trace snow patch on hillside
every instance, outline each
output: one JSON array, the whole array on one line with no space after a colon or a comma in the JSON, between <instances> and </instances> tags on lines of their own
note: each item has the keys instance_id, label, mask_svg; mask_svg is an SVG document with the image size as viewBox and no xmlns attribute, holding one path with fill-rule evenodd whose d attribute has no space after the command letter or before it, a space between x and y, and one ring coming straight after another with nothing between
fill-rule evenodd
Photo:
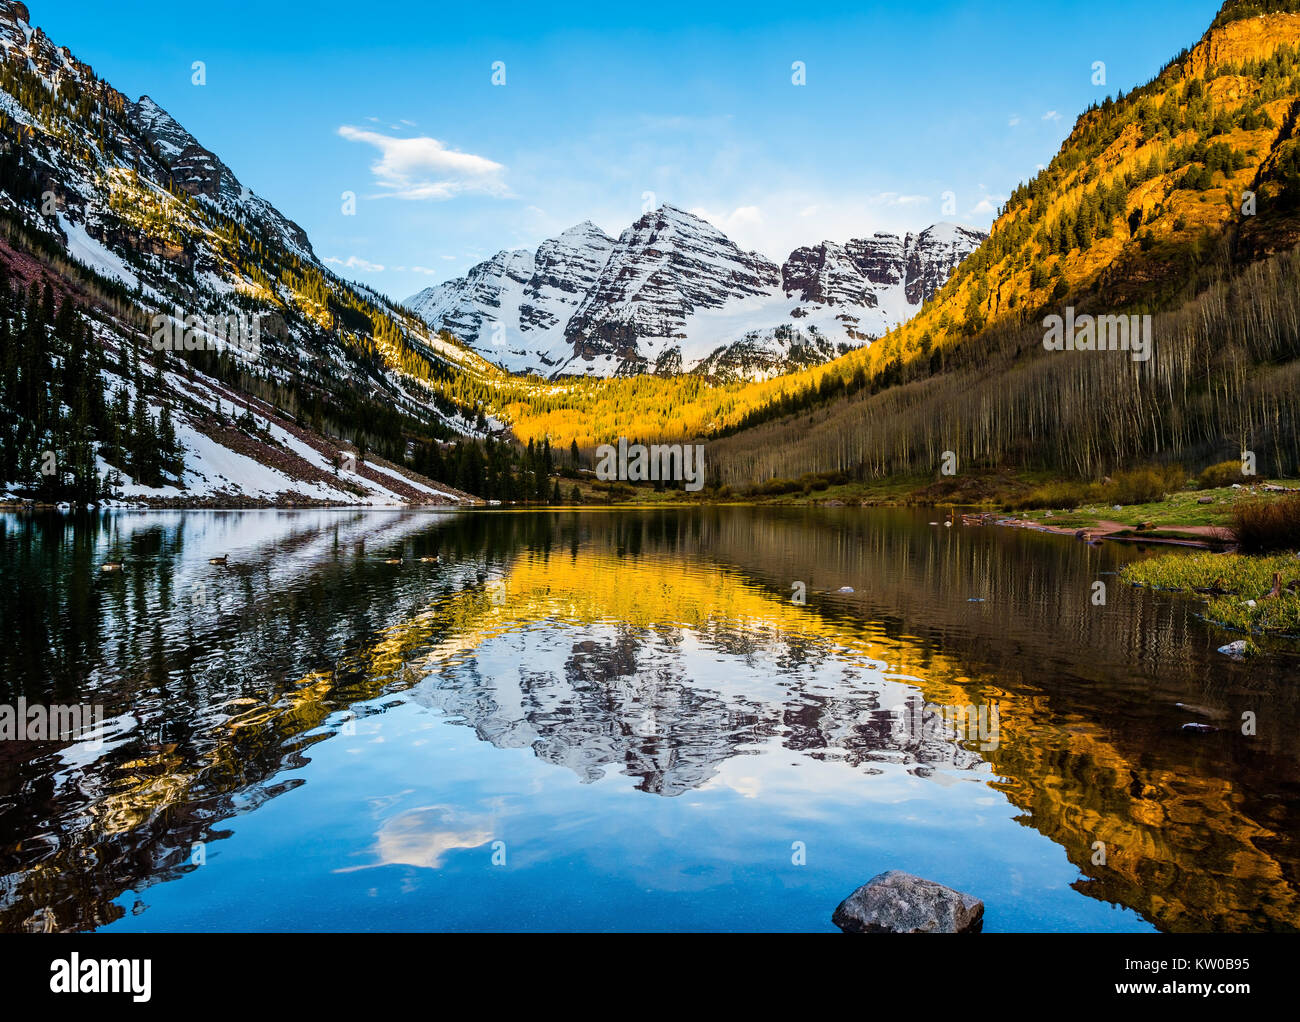
<instances>
[{"instance_id":1,"label":"snow patch on hillside","mask_svg":"<svg viewBox=\"0 0 1300 1022\"><path fill-rule=\"evenodd\" d=\"M139 279L122 259L88 234L83 225L73 223L60 212L57 216L58 223L68 240L68 253L74 259L103 277L119 281L133 289L139 285Z\"/></svg>"}]
</instances>

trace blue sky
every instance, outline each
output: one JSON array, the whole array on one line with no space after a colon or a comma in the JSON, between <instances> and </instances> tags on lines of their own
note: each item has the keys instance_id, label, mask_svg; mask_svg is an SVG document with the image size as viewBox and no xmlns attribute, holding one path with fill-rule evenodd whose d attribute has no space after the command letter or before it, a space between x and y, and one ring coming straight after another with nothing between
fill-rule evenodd
<instances>
[{"instance_id":1,"label":"blue sky","mask_svg":"<svg viewBox=\"0 0 1300 1022\"><path fill-rule=\"evenodd\" d=\"M130 97L149 94L227 163L241 180L307 229L317 253L341 273L399 299L462 272L501 248L528 247L586 218L616 236L653 201L701 212L740 243L781 262L795 245L924 227L943 218L987 228L997 203L1055 153L1077 114L1091 102L1149 80L1170 57L1199 38L1219 6L1217 0L1102 0L776 4L609 4L357 2L179 4L174 0L31 0L32 21ZM205 62L206 85L192 84L194 61ZM1106 87L1092 84L1096 61L1105 62ZM344 215L344 191L356 194L356 215ZM804 63L806 85L793 85L794 62ZM505 85L493 85L493 64L505 65ZM957 214L943 215L951 191Z\"/></svg>"}]
</instances>

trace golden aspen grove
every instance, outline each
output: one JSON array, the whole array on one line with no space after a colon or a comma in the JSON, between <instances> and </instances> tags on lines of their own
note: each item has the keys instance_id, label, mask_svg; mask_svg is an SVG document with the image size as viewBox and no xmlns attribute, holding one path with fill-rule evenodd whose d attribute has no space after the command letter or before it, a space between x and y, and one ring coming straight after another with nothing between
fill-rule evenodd
<instances>
[{"instance_id":1,"label":"golden aspen grove","mask_svg":"<svg viewBox=\"0 0 1300 1022\"><path fill-rule=\"evenodd\" d=\"M1295 246L1300 239L1300 145L1294 135L1300 104L1300 3L1229 3L1195 47L1177 56L1150 84L1086 110L1048 168L1012 194L987 239L919 315L872 345L824 365L758 382L719 383L693 376L593 380L488 379L488 401L519 439L589 447L622 436L676 440L707 437L718 481L736 485L811 472L848 471L864 478L934 468L940 451L954 450L966 465L1024 464L1086 477L1152 456L1206 461L1243 442L1267 453L1270 469L1293 469L1297 460L1296 358L1300 353ZM1054 357L1042 350L1042 317L1067 305L1100 314L1155 313L1155 355L1145 364L1124 361L1125 356Z\"/></svg>"}]
</instances>

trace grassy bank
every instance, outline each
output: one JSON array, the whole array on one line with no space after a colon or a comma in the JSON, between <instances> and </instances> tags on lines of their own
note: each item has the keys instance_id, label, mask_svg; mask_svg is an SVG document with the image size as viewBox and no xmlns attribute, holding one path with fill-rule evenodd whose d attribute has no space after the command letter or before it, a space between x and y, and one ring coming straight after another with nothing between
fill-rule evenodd
<instances>
[{"instance_id":1,"label":"grassy bank","mask_svg":"<svg viewBox=\"0 0 1300 1022\"><path fill-rule=\"evenodd\" d=\"M1122 578L1131 584L1160 590L1194 593L1207 599L1205 617L1230 629L1251 633L1300 635L1300 556L1292 552L1267 556L1205 553L1165 555L1130 564L1122 571ZM1280 587L1279 595L1271 595Z\"/></svg>"},{"instance_id":2,"label":"grassy bank","mask_svg":"<svg viewBox=\"0 0 1300 1022\"><path fill-rule=\"evenodd\" d=\"M1134 530L1167 536L1189 528L1222 530L1225 537L1230 535L1235 507L1242 499L1254 499L1262 494L1226 487L1207 491L1193 490L1172 493L1162 499L1125 505L1095 503L1067 509L1044 509L1015 512L1018 518L1064 528L1081 529L1098 529L1105 523L1116 523ZM1300 482L1288 485L1300 486Z\"/></svg>"},{"instance_id":3,"label":"grassy bank","mask_svg":"<svg viewBox=\"0 0 1300 1022\"><path fill-rule=\"evenodd\" d=\"M1085 484L1061 481L1045 473L1005 472L974 473L949 479L926 476L894 476L881 479L853 480L836 473L773 480L745 488L704 489L692 494L675 487L656 492L650 484L604 483L589 475L561 479L561 491L565 504L620 505L649 505L713 503L796 506L851 505L865 506L968 507L1003 511L1021 518L1065 527L1086 528L1107 521L1135 528L1145 523L1160 528L1231 526L1235 507L1244 499L1274 499L1261 479L1247 486L1205 485L1219 480L1189 479L1179 471L1157 479L1146 478L1145 469L1101 483ZM1271 480L1268 484L1300 490L1299 480ZM575 485L580 499L571 499Z\"/></svg>"},{"instance_id":4,"label":"grassy bank","mask_svg":"<svg viewBox=\"0 0 1300 1022\"><path fill-rule=\"evenodd\" d=\"M795 480L773 480L757 486L737 489L729 487L703 489L692 493L678 487L655 490L652 485L621 482L601 482L585 474L576 478L571 476L561 480L561 493L566 505L615 506L645 506L654 507L708 504L735 504L791 506L857 505L862 506L908 506L920 503L914 494L929 481L919 477L893 478L861 482L848 480L838 474L812 475ZM576 488L578 500L572 499Z\"/></svg>"}]
</instances>

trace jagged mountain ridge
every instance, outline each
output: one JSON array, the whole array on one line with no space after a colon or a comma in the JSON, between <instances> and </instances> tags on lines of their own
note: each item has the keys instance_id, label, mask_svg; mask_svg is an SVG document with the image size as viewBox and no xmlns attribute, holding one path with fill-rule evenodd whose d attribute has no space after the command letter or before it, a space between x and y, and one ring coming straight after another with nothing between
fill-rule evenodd
<instances>
[{"instance_id":1,"label":"jagged mountain ridge","mask_svg":"<svg viewBox=\"0 0 1300 1022\"><path fill-rule=\"evenodd\" d=\"M238 221L287 250L314 263L316 259L304 230L240 183L228 167L147 95L134 103L96 76L92 67L76 59L66 47L55 46L40 28L31 26L25 4L0 0L0 50L7 61L23 63L54 91L65 90L79 99L87 96L117 118L101 117L101 138L79 139L90 144L95 171L108 174L107 191L121 193L114 172L128 171L156 187L171 182L177 189L206 203L215 212ZM75 220L93 236L111 233L111 202L102 210L105 185L95 181L94 175L66 162L60 163L52 146L47 146L51 182L64 220ZM1 101L5 113L19 122L30 121L22 105L7 95ZM105 146L117 160L103 159Z\"/></svg>"},{"instance_id":2,"label":"jagged mountain ridge","mask_svg":"<svg viewBox=\"0 0 1300 1022\"><path fill-rule=\"evenodd\" d=\"M542 244L535 254L524 249L499 252L461 277L422 291L404 303L435 330L444 330L505 369L555 378L570 375L606 376L691 371L732 378L766 376L824 362L880 336L909 318L945 283L955 268L985 237L979 231L944 223L904 237L883 233L841 244L830 242L796 249L781 267L757 252L744 252L721 231L696 215L667 205L643 215L614 241L587 221ZM544 284L563 266L558 286Z\"/></svg>"},{"instance_id":3,"label":"jagged mountain ridge","mask_svg":"<svg viewBox=\"0 0 1300 1022\"><path fill-rule=\"evenodd\" d=\"M213 153L205 148L168 113L146 95L130 107L130 118L156 147L177 185L189 194L210 199L228 215L256 220L286 249L314 262L315 256L305 231L264 200L243 186L228 167Z\"/></svg>"},{"instance_id":4,"label":"jagged mountain ridge","mask_svg":"<svg viewBox=\"0 0 1300 1022\"><path fill-rule=\"evenodd\" d=\"M503 251L474 267L469 274L414 296L405 303L424 321L465 341L491 361L516 372L531 368L548 375L566 363L565 329L606 264L615 242L590 222L584 222L541 244L535 252L525 249Z\"/></svg>"}]
</instances>

